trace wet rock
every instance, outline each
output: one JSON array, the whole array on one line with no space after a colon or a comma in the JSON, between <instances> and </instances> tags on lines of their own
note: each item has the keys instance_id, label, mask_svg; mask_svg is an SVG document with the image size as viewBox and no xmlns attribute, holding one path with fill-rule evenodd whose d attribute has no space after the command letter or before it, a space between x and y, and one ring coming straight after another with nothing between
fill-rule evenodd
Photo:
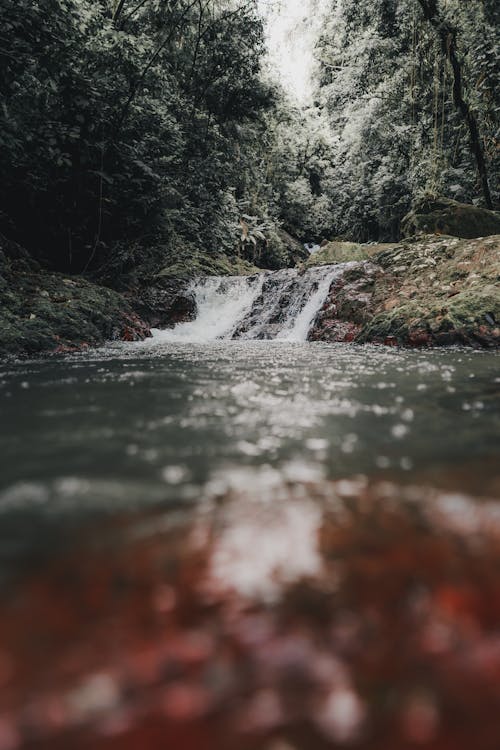
<instances>
[{"instance_id":1,"label":"wet rock","mask_svg":"<svg viewBox=\"0 0 500 750\"><path fill-rule=\"evenodd\" d=\"M471 239L500 234L500 212L490 210L472 205L460 203L451 199L427 197L417 203L412 211L402 221L402 234L404 238L421 233L430 234L450 235L466 239Z\"/></svg>"},{"instance_id":2,"label":"wet rock","mask_svg":"<svg viewBox=\"0 0 500 750\"><path fill-rule=\"evenodd\" d=\"M1 240L2 260L0 267L0 355L29 355L52 352L64 353L103 343L108 340L140 340L150 335L149 327L122 295L115 291L77 277L69 280L60 274L43 271L24 254L23 250Z\"/></svg>"},{"instance_id":3,"label":"wet rock","mask_svg":"<svg viewBox=\"0 0 500 750\"><path fill-rule=\"evenodd\" d=\"M500 292L499 279L500 257L500 236L469 240L431 235L411 238L396 245L380 246L369 262L360 263L346 273L332 285L328 298L317 316L309 336L310 340L335 341L352 340L355 325L354 341L418 347L456 344L490 348L500 346Z\"/></svg>"},{"instance_id":4,"label":"wet rock","mask_svg":"<svg viewBox=\"0 0 500 750\"><path fill-rule=\"evenodd\" d=\"M363 325L370 320L374 309L373 295L375 287L375 280L382 272L376 265L370 262L361 262L346 271L340 278L336 279L330 288L329 294L311 327L308 337L310 341L349 342L357 340L363 329Z\"/></svg>"},{"instance_id":5,"label":"wet rock","mask_svg":"<svg viewBox=\"0 0 500 750\"><path fill-rule=\"evenodd\" d=\"M135 311L154 328L163 328L172 327L176 324L194 319L196 315L196 303L194 295L190 290L189 281L180 279L161 278L152 280L152 284L130 292L126 295Z\"/></svg>"},{"instance_id":6,"label":"wet rock","mask_svg":"<svg viewBox=\"0 0 500 750\"><path fill-rule=\"evenodd\" d=\"M254 303L251 310L240 323L234 332L233 338L244 338L252 330L251 338L264 339L272 339L278 335L290 314L290 306L294 300L300 298L302 285L302 275L297 273L296 269L284 269L266 275L264 281L261 294ZM305 298L310 294L314 283L309 284L305 283L302 292Z\"/></svg>"}]
</instances>

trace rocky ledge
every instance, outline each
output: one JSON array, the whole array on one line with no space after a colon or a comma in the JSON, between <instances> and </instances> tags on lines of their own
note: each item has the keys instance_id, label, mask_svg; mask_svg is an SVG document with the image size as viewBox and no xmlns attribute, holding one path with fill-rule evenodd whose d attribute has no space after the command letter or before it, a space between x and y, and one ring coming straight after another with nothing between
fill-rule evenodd
<instances>
[{"instance_id":1,"label":"rocky ledge","mask_svg":"<svg viewBox=\"0 0 500 750\"><path fill-rule=\"evenodd\" d=\"M80 277L66 277L62 274L43 271L23 249L13 243L3 240L0 247L0 355L35 355L44 352L58 353L75 351L111 340L139 340L151 335L148 327L124 296L115 291L92 283Z\"/></svg>"},{"instance_id":2,"label":"rocky ledge","mask_svg":"<svg viewBox=\"0 0 500 750\"><path fill-rule=\"evenodd\" d=\"M310 340L372 342L390 345L425 346L459 344L491 348L500 346L500 235L470 240L448 236L426 235L407 239L396 245L380 245L372 248L370 260L360 262L333 284L327 300L318 315L309 336Z\"/></svg>"},{"instance_id":3,"label":"rocky ledge","mask_svg":"<svg viewBox=\"0 0 500 750\"><path fill-rule=\"evenodd\" d=\"M191 279L201 275L225 275L254 273L259 269L237 257L210 256L200 251L185 257L155 273L140 274L135 278L122 277L118 291L80 276L70 276L45 270L20 246L0 235L0 356L27 356L74 352L115 340L133 341L151 337L151 328L165 328L190 319L197 313L193 294L189 290Z\"/></svg>"},{"instance_id":4,"label":"rocky ledge","mask_svg":"<svg viewBox=\"0 0 500 750\"><path fill-rule=\"evenodd\" d=\"M362 251L351 243L334 243L335 247L326 247L316 258L319 264L350 260L358 261L335 280L309 334L310 341L374 343L390 345L423 346L458 344L489 348L498 347L500 342L500 234L479 239L461 239L449 236L430 235L413 237L396 244L363 246ZM0 355L31 355L75 351L111 340L140 340L150 335L150 327L169 327L196 315L195 300L189 290L190 280L197 272L186 274L186 268L169 268L120 292L84 279L42 270L21 247L0 238ZM231 265L228 260L225 267L203 268L204 273L250 273L254 268Z\"/></svg>"}]
</instances>

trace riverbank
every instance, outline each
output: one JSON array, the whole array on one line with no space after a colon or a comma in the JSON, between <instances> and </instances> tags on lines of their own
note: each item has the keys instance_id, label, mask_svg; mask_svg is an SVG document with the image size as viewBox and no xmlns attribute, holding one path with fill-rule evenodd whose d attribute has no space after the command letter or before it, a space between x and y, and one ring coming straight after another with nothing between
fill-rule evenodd
<instances>
[{"instance_id":1,"label":"riverbank","mask_svg":"<svg viewBox=\"0 0 500 750\"><path fill-rule=\"evenodd\" d=\"M331 243L308 262L307 267L353 260L358 262L333 282L327 298L316 316L308 337L311 341L374 343L417 347L459 344L482 348L497 348L500 344L500 235L479 239L465 240L447 236L427 235L407 239L398 244L359 246L348 243ZM76 351L112 340L141 340L151 335L150 328L171 327L196 316L196 303L188 288L190 280L198 275L250 274L259 270L238 259L204 259L201 253L189 268L171 267L163 269L152 278L119 291L78 276L69 276L44 270L19 246L3 240L0 250L0 355L27 356Z\"/></svg>"},{"instance_id":2,"label":"riverbank","mask_svg":"<svg viewBox=\"0 0 500 750\"><path fill-rule=\"evenodd\" d=\"M70 353L101 345L109 341L139 341L151 336L151 327L171 327L196 315L194 297L187 291L190 281L197 276L216 275L245 275L256 273L259 269L242 259L222 255L211 257L201 252L160 269L154 274L136 274L132 277L116 279L117 289L84 277L53 272L44 269L19 245L0 236L0 356L29 356Z\"/></svg>"},{"instance_id":3,"label":"riverbank","mask_svg":"<svg viewBox=\"0 0 500 750\"><path fill-rule=\"evenodd\" d=\"M448 236L426 235L409 238L397 244L365 246L365 261L361 261L333 285L310 333L310 339L320 341L349 341L418 347L456 344L496 349L500 343L500 235L470 240ZM329 257L338 252L343 260L349 258L334 246ZM359 259L360 248L353 248L353 259Z\"/></svg>"},{"instance_id":4,"label":"riverbank","mask_svg":"<svg viewBox=\"0 0 500 750\"><path fill-rule=\"evenodd\" d=\"M44 353L64 353L83 349L100 344L108 340L138 340L150 335L149 328L122 294L79 277L45 271L17 244L2 239L0 251L0 355L36 355Z\"/></svg>"}]
</instances>

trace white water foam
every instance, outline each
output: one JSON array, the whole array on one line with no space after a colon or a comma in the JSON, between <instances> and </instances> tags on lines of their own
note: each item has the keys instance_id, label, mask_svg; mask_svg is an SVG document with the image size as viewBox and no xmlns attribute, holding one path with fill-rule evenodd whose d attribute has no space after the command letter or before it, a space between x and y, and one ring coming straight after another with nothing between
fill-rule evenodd
<instances>
[{"instance_id":1,"label":"white water foam","mask_svg":"<svg viewBox=\"0 0 500 750\"><path fill-rule=\"evenodd\" d=\"M261 292L265 274L259 274L251 277L238 276L232 277L207 277L194 283L191 289L195 296L197 311L197 316L195 320L178 324L172 329L159 330L153 328L153 336L152 343L159 343L171 341L201 343L218 339L230 338L239 321L249 312L253 303Z\"/></svg>"},{"instance_id":2,"label":"white water foam","mask_svg":"<svg viewBox=\"0 0 500 750\"><path fill-rule=\"evenodd\" d=\"M309 298L305 305L295 318L293 322L293 326L287 330L283 330L277 337L277 340L296 342L306 341L311 326L318 312L323 305L325 301L334 278L338 275L337 269L326 272L319 282L317 289Z\"/></svg>"}]
</instances>

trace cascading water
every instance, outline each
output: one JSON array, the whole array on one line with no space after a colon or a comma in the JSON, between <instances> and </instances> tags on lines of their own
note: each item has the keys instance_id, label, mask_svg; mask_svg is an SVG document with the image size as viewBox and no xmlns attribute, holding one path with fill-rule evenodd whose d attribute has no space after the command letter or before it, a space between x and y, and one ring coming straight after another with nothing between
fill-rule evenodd
<instances>
[{"instance_id":1,"label":"cascading water","mask_svg":"<svg viewBox=\"0 0 500 750\"><path fill-rule=\"evenodd\" d=\"M346 270L357 263L350 263L314 267L303 272L296 269L285 269L275 272L264 272L248 277L208 277L195 281L189 290L195 295L197 314L195 320L178 324L172 329L154 331L153 342L194 342L201 343L218 339L271 339L285 341L306 341L311 327L328 294L333 281L343 275Z\"/></svg>"},{"instance_id":2,"label":"cascading water","mask_svg":"<svg viewBox=\"0 0 500 750\"><path fill-rule=\"evenodd\" d=\"M307 340L308 333L315 318L319 310L322 306L327 296L331 285L334 279L337 275L335 271L328 269L316 283L316 290L309 297L299 313L294 320L292 328L283 331L277 338L289 341L303 341Z\"/></svg>"},{"instance_id":3,"label":"cascading water","mask_svg":"<svg viewBox=\"0 0 500 750\"><path fill-rule=\"evenodd\" d=\"M251 339L271 339L287 341L305 341L311 326L327 295L333 281L344 273L351 264L346 263L333 266L318 266L301 273L294 268L266 274L260 296L256 299L249 312L236 327L233 337Z\"/></svg>"},{"instance_id":4,"label":"cascading water","mask_svg":"<svg viewBox=\"0 0 500 750\"><path fill-rule=\"evenodd\" d=\"M194 282L190 290L195 295L197 315L196 319L176 325L173 329L159 330L153 331L153 338L156 342L161 341L169 341L202 342L214 340L231 338L234 330L238 323L250 310L255 300L260 295L264 279L264 274L257 274L249 277L242 276L228 277L205 277Z\"/></svg>"}]
</instances>

